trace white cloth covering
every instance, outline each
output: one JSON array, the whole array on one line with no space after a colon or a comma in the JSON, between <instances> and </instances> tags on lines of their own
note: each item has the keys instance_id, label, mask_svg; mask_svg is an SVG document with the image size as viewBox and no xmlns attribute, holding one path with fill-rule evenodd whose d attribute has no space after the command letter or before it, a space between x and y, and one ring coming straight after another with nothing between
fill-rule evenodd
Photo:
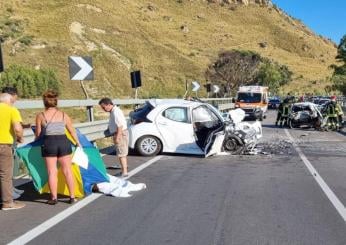
<instances>
[{"instance_id":1,"label":"white cloth covering","mask_svg":"<svg viewBox=\"0 0 346 245\"><path fill-rule=\"evenodd\" d=\"M121 179L123 178L118 178L114 176L107 174L109 178L110 182L106 182L98 183L97 186L99 190L99 192L116 197L131 197L132 195L128 193L130 192L139 191L145 189L146 189L146 185L143 183L134 184L127 180Z\"/></svg>"}]
</instances>

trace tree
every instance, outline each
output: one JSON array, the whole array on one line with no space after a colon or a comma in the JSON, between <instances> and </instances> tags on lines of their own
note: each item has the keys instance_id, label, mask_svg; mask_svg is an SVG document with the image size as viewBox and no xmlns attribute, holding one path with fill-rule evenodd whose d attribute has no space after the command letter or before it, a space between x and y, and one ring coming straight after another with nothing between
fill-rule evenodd
<instances>
[{"instance_id":1,"label":"tree","mask_svg":"<svg viewBox=\"0 0 346 245\"><path fill-rule=\"evenodd\" d=\"M338 46L337 50L337 54L336 59L339 61L344 62L345 65L346 61L346 36L345 34L341 40L340 39L340 44Z\"/></svg>"},{"instance_id":2,"label":"tree","mask_svg":"<svg viewBox=\"0 0 346 245\"><path fill-rule=\"evenodd\" d=\"M277 93L280 87L290 82L293 74L288 68L287 66L281 65L275 62L270 61L269 59L265 59L263 63L261 64L259 72L257 78L259 85L265 86L269 87L271 92Z\"/></svg>"},{"instance_id":3,"label":"tree","mask_svg":"<svg viewBox=\"0 0 346 245\"><path fill-rule=\"evenodd\" d=\"M334 69L334 72L332 78L333 84L333 88L340 91L342 94L346 95L346 35L344 35L339 44L337 50L337 54L336 58L340 63L341 61L341 65L337 66L338 65L334 65L330 66Z\"/></svg>"},{"instance_id":4,"label":"tree","mask_svg":"<svg viewBox=\"0 0 346 245\"><path fill-rule=\"evenodd\" d=\"M58 79L55 72L50 69L44 69L36 70L32 68L25 67L17 65L11 65L2 75L0 79L0 88L6 86L12 86L16 87L18 91L20 96L24 98L31 98L41 96L46 89L51 89L55 90L59 92L60 88Z\"/></svg>"},{"instance_id":5,"label":"tree","mask_svg":"<svg viewBox=\"0 0 346 245\"><path fill-rule=\"evenodd\" d=\"M259 64L261 63L262 59L259 54L251 51L245 51L234 50L222 52L218 55L218 59L213 63L209 65L205 73L205 78L215 84L228 87L233 90L234 89L241 85L246 85L252 83L256 77L259 70Z\"/></svg>"},{"instance_id":6,"label":"tree","mask_svg":"<svg viewBox=\"0 0 346 245\"><path fill-rule=\"evenodd\" d=\"M271 91L276 92L278 91L279 87L291 81L292 73L287 66L281 65L266 58L262 58L259 54L251 51L245 51L233 50L220 53L217 60L208 67L205 73L206 79L212 83L217 84L221 87L225 87L233 91L241 85L250 85L257 84L267 86L269 86Z\"/></svg>"}]
</instances>

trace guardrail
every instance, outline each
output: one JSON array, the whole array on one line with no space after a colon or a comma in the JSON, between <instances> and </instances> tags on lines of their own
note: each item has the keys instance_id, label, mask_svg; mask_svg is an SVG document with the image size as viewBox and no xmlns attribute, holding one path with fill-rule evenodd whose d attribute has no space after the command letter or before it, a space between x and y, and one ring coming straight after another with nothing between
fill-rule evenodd
<instances>
[{"instance_id":1,"label":"guardrail","mask_svg":"<svg viewBox=\"0 0 346 245\"><path fill-rule=\"evenodd\" d=\"M96 141L94 140L105 138L104 132L107 128L108 124L108 120L94 121L93 106L98 106L98 100L59 100L58 104L60 108L67 107L86 107L87 114L88 118L88 122L82 123L74 124L74 127L78 128L90 141ZM212 104L216 107L221 111L228 110L234 107L231 102L232 98L202 98L201 100ZM16 101L15 106L19 109L43 109L44 107L42 100L33 100L27 101L21 100L23 101ZM125 99L123 100L113 100L114 105L140 105L145 103L146 99ZM34 135L31 129L26 129L24 132L24 145L34 140Z\"/></svg>"},{"instance_id":2,"label":"guardrail","mask_svg":"<svg viewBox=\"0 0 346 245\"><path fill-rule=\"evenodd\" d=\"M88 122L74 124L74 127L79 129L90 141L94 141L100 139L106 138L105 132L108 126L108 120L104 120L94 121L94 114L93 107L98 105L98 100L59 100L58 104L60 108L79 107L85 107L86 109ZM201 100L212 104L216 107L221 111L226 110L233 108L233 104L231 102L232 98L202 98ZM42 100L32 100L26 101L23 100L15 102L15 106L19 109L43 109L44 107ZM124 99L122 100L113 100L114 105L139 105L144 104L147 99ZM34 140L34 134L31 129L24 129L24 143L17 145L19 146L27 144ZM21 165L16 158L15 163L14 175L17 176L21 174L19 170Z\"/></svg>"},{"instance_id":3,"label":"guardrail","mask_svg":"<svg viewBox=\"0 0 346 245\"><path fill-rule=\"evenodd\" d=\"M104 131L106 131L108 126L108 120L100 120L98 121L90 122L74 124L74 127L79 129L82 134L86 135L87 138L91 141L95 141L95 140L104 138L108 135L105 135ZM22 144L18 144L18 146L21 146L29 143L33 141L34 139L34 134L32 130L30 129L25 129L24 132L24 141Z\"/></svg>"}]
</instances>

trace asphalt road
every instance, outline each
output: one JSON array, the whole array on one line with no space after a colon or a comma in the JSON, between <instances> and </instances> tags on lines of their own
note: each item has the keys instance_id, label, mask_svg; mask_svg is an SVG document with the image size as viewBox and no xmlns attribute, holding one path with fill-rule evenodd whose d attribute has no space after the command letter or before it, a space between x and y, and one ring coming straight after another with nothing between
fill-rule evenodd
<instances>
[{"instance_id":1,"label":"asphalt road","mask_svg":"<svg viewBox=\"0 0 346 245\"><path fill-rule=\"evenodd\" d=\"M311 130L277 128L273 126L274 115L272 111L263 123L264 135L260 145L265 153L251 156L216 156L208 158L201 158L193 156L165 155L129 178L133 183L145 182L148 189L135 193L131 198L121 198L93 195L89 204L77 211L68 215L61 221L46 231L41 227L36 229L30 244L100 244L153 245L172 244L201 245L205 244L246 245L282 245L286 244L299 245L346 245L346 177L346 138L344 133L322 132ZM55 216L67 211L72 206L61 201L56 207L43 204L47 196L35 194L30 183L18 187L26 190L23 199L28 206L24 209L8 212L0 212L0 243L4 244L16 239ZM137 156L129 156L130 169L136 168L151 159ZM106 165L112 165L116 160L115 156L105 156ZM113 175L118 170L111 170Z\"/></svg>"}]
</instances>

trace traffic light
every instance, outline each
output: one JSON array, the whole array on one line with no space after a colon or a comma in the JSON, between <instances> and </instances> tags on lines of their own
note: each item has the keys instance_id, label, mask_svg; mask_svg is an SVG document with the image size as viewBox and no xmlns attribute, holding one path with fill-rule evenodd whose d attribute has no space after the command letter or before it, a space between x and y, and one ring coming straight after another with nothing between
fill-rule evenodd
<instances>
[{"instance_id":1,"label":"traffic light","mask_svg":"<svg viewBox=\"0 0 346 245\"><path fill-rule=\"evenodd\" d=\"M138 71L134 71L130 73L131 77L131 84L132 88L142 87L141 86L141 75L139 69Z\"/></svg>"},{"instance_id":2,"label":"traffic light","mask_svg":"<svg viewBox=\"0 0 346 245\"><path fill-rule=\"evenodd\" d=\"M207 93L211 92L211 84L209 83L205 85Z\"/></svg>"}]
</instances>

